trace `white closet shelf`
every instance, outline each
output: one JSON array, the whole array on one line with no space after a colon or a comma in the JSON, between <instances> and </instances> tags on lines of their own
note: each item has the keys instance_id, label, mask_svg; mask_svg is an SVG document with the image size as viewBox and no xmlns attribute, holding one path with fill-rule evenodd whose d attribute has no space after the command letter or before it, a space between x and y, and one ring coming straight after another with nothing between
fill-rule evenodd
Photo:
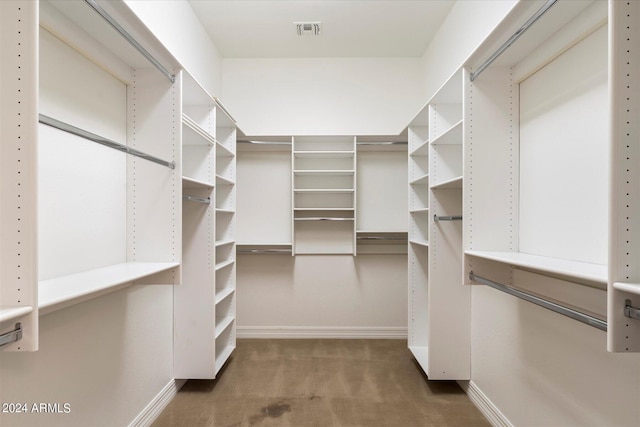
<instances>
[{"instance_id":1,"label":"white closet shelf","mask_svg":"<svg viewBox=\"0 0 640 427\"><path fill-rule=\"evenodd\" d=\"M239 247L267 247L282 246L286 246L290 247L292 246L292 242L260 242L256 243L248 242L238 242L237 245Z\"/></svg>"},{"instance_id":2,"label":"white closet shelf","mask_svg":"<svg viewBox=\"0 0 640 427\"><path fill-rule=\"evenodd\" d=\"M429 242L427 241L420 241L413 239L412 239L408 241L412 244L413 244L429 248Z\"/></svg>"},{"instance_id":3,"label":"white closet shelf","mask_svg":"<svg viewBox=\"0 0 640 427\"><path fill-rule=\"evenodd\" d=\"M161 263L145 262L127 262L46 280L39 281L39 314L43 315L69 306L113 292L125 287L132 285L134 281L162 272L179 267L180 263L166 262Z\"/></svg>"},{"instance_id":4,"label":"white closet shelf","mask_svg":"<svg viewBox=\"0 0 640 427\"><path fill-rule=\"evenodd\" d=\"M235 210L229 209L216 208L216 213L227 214L234 214L235 212Z\"/></svg>"},{"instance_id":5,"label":"white closet shelf","mask_svg":"<svg viewBox=\"0 0 640 427\"><path fill-rule=\"evenodd\" d=\"M429 212L429 208L421 208L417 209L413 209L409 211L411 214L422 213L427 213Z\"/></svg>"},{"instance_id":6,"label":"white closet shelf","mask_svg":"<svg viewBox=\"0 0 640 427\"><path fill-rule=\"evenodd\" d=\"M463 182L463 178L464 177L460 176L432 185L431 188L434 189L462 189Z\"/></svg>"},{"instance_id":7,"label":"white closet shelf","mask_svg":"<svg viewBox=\"0 0 640 427\"><path fill-rule=\"evenodd\" d=\"M215 138L205 130L198 125L198 123L183 113L182 117L183 131L183 145L198 145L213 146L216 142Z\"/></svg>"},{"instance_id":8,"label":"white closet shelf","mask_svg":"<svg viewBox=\"0 0 640 427\"><path fill-rule=\"evenodd\" d=\"M379 230L381 229L373 230L359 229L355 231L357 232L355 233L362 233L383 234L400 234L404 233L405 234L409 232L406 230Z\"/></svg>"},{"instance_id":9,"label":"white closet shelf","mask_svg":"<svg viewBox=\"0 0 640 427\"><path fill-rule=\"evenodd\" d=\"M232 324L234 320L234 316L228 316L224 318L223 318L216 322L215 333L215 338L217 338Z\"/></svg>"},{"instance_id":10,"label":"white closet shelf","mask_svg":"<svg viewBox=\"0 0 640 427\"><path fill-rule=\"evenodd\" d=\"M220 175L216 175L216 184L219 185L235 185L235 182L231 180Z\"/></svg>"},{"instance_id":11,"label":"white closet shelf","mask_svg":"<svg viewBox=\"0 0 640 427\"><path fill-rule=\"evenodd\" d=\"M462 144L462 127L463 121L461 120L455 124L448 129L436 138L430 143L433 145L458 145Z\"/></svg>"},{"instance_id":12,"label":"white closet shelf","mask_svg":"<svg viewBox=\"0 0 640 427\"><path fill-rule=\"evenodd\" d=\"M409 182L410 185L424 185L428 184L429 180L429 174L425 174Z\"/></svg>"},{"instance_id":13,"label":"white closet shelf","mask_svg":"<svg viewBox=\"0 0 640 427\"><path fill-rule=\"evenodd\" d=\"M216 293L215 298L215 305L217 305L235 292L235 288L226 288Z\"/></svg>"},{"instance_id":14,"label":"white closet shelf","mask_svg":"<svg viewBox=\"0 0 640 427\"><path fill-rule=\"evenodd\" d=\"M352 175L356 172L353 170L294 170L294 175L317 175L321 176L328 175L338 175L347 176Z\"/></svg>"},{"instance_id":15,"label":"white closet shelf","mask_svg":"<svg viewBox=\"0 0 640 427\"><path fill-rule=\"evenodd\" d=\"M608 269L606 265L581 262L563 259L548 257L517 252L472 251L465 251L466 255L526 268L542 272L561 275L563 276L606 284L608 280Z\"/></svg>"},{"instance_id":16,"label":"white closet shelf","mask_svg":"<svg viewBox=\"0 0 640 427\"><path fill-rule=\"evenodd\" d=\"M233 265L235 263L235 259L231 259L215 265L215 271L218 271L229 266Z\"/></svg>"},{"instance_id":17,"label":"white closet shelf","mask_svg":"<svg viewBox=\"0 0 640 427\"><path fill-rule=\"evenodd\" d=\"M294 211L355 211L355 208L349 208L331 207L305 208L301 208L297 207L299 208L294 208Z\"/></svg>"},{"instance_id":18,"label":"white closet shelf","mask_svg":"<svg viewBox=\"0 0 640 427\"><path fill-rule=\"evenodd\" d=\"M184 176L182 178L182 189L193 189L210 190L214 188L214 184L208 182Z\"/></svg>"},{"instance_id":19,"label":"white closet shelf","mask_svg":"<svg viewBox=\"0 0 640 427\"><path fill-rule=\"evenodd\" d=\"M614 282L613 285L613 289L637 295L640 295L640 283L630 283Z\"/></svg>"},{"instance_id":20,"label":"white closet shelf","mask_svg":"<svg viewBox=\"0 0 640 427\"><path fill-rule=\"evenodd\" d=\"M409 346L409 348L416 360L425 372L427 372L428 366L429 352L427 346Z\"/></svg>"},{"instance_id":21,"label":"white closet shelf","mask_svg":"<svg viewBox=\"0 0 640 427\"><path fill-rule=\"evenodd\" d=\"M306 158L304 157L313 158L344 158L351 157L355 156L355 151L294 151L293 153L294 157L301 158Z\"/></svg>"},{"instance_id":22,"label":"white closet shelf","mask_svg":"<svg viewBox=\"0 0 640 427\"><path fill-rule=\"evenodd\" d=\"M29 306L23 307L13 307L9 306L0 308L0 323L7 322L18 319L24 316L33 312L33 307Z\"/></svg>"},{"instance_id":23,"label":"white closet shelf","mask_svg":"<svg viewBox=\"0 0 640 427\"><path fill-rule=\"evenodd\" d=\"M221 157L235 157L235 153L231 150L218 141L216 139L217 154Z\"/></svg>"},{"instance_id":24,"label":"white closet shelf","mask_svg":"<svg viewBox=\"0 0 640 427\"><path fill-rule=\"evenodd\" d=\"M421 157L428 156L428 152L429 140L426 140L408 154L412 157Z\"/></svg>"},{"instance_id":25,"label":"white closet shelf","mask_svg":"<svg viewBox=\"0 0 640 427\"><path fill-rule=\"evenodd\" d=\"M295 194L296 193L352 193L356 190L352 189L294 189Z\"/></svg>"},{"instance_id":26,"label":"white closet shelf","mask_svg":"<svg viewBox=\"0 0 640 427\"><path fill-rule=\"evenodd\" d=\"M216 355L215 362L215 371L216 375L220 370L228 359L236 347L230 344L227 344L220 353Z\"/></svg>"},{"instance_id":27,"label":"white closet shelf","mask_svg":"<svg viewBox=\"0 0 640 427\"><path fill-rule=\"evenodd\" d=\"M216 241L215 246L216 248L228 245L235 243L235 241L231 239L226 240Z\"/></svg>"},{"instance_id":28,"label":"white closet shelf","mask_svg":"<svg viewBox=\"0 0 640 427\"><path fill-rule=\"evenodd\" d=\"M300 218L294 218L294 221L355 221L355 219L353 218L339 217L302 217Z\"/></svg>"}]
</instances>

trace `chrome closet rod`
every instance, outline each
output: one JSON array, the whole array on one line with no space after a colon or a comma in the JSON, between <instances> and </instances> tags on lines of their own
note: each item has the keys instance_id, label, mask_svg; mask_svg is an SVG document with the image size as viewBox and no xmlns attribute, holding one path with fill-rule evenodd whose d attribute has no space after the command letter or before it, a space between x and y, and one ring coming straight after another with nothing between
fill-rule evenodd
<instances>
[{"instance_id":1,"label":"chrome closet rod","mask_svg":"<svg viewBox=\"0 0 640 427\"><path fill-rule=\"evenodd\" d=\"M558 1L556 0L549 0L531 17L503 44L481 65L480 65L476 71L470 73L470 81L474 81L479 75L505 51L529 28L545 13Z\"/></svg>"},{"instance_id":2,"label":"chrome closet rod","mask_svg":"<svg viewBox=\"0 0 640 427\"><path fill-rule=\"evenodd\" d=\"M555 312L586 324L601 330L607 331L607 322L582 312L576 310L542 298L500 283L475 275L472 270L469 274L469 279L476 282L489 286L495 289L527 301Z\"/></svg>"},{"instance_id":3,"label":"chrome closet rod","mask_svg":"<svg viewBox=\"0 0 640 427\"><path fill-rule=\"evenodd\" d=\"M183 195L183 200L202 203L206 204L210 204L210 198L206 197L199 197L186 194Z\"/></svg>"},{"instance_id":4,"label":"chrome closet rod","mask_svg":"<svg viewBox=\"0 0 640 427\"><path fill-rule=\"evenodd\" d=\"M440 216L434 215L434 221L454 221L461 220L464 218L461 216Z\"/></svg>"},{"instance_id":5,"label":"chrome closet rod","mask_svg":"<svg viewBox=\"0 0 640 427\"><path fill-rule=\"evenodd\" d=\"M141 54L159 70L164 75L169 79L171 83L175 83L175 75L171 73L142 46L137 41L134 37L130 34L119 24L94 0L84 0L88 5L104 19L124 38Z\"/></svg>"},{"instance_id":6,"label":"chrome closet rod","mask_svg":"<svg viewBox=\"0 0 640 427\"><path fill-rule=\"evenodd\" d=\"M169 162L134 149L127 146L105 138L74 126L39 113L39 122L41 123L83 138L134 156L142 158L147 160L170 168L171 169L175 169L175 162Z\"/></svg>"},{"instance_id":7,"label":"chrome closet rod","mask_svg":"<svg viewBox=\"0 0 640 427\"><path fill-rule=\"evenodd\" d=\"M23 334L21 323L15 323L15 329L4 334L0 335L0 346L6 345L22 340Z\"/></svg>"},{"instance_id":8,"label":"chrome closet rod","mask_svg":"<svg viewBox=\"0 0 640 427\"><path fill-rule=\"evenodd\" d=\"M270 253L279 254L291 254L291 249L239 249L238 248L237 253L254 254L260 254L264 253L266 254Z\"/></svg>"}]
</instances>

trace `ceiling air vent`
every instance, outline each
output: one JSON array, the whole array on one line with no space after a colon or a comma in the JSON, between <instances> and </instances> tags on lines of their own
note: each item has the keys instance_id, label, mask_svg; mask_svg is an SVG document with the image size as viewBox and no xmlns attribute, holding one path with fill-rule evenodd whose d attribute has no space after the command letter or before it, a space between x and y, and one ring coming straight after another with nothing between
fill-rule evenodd
<instances>
[{"instance_id":1,"label":"ceiling air vent","mask_svg":"<svg viewBox=\"0 0 640 427\"><path fill-rule=\"evenodd\" d=\"M298 36L320 36L321 34L322 22L294 22Z\"/></svg>"}]
</instances>

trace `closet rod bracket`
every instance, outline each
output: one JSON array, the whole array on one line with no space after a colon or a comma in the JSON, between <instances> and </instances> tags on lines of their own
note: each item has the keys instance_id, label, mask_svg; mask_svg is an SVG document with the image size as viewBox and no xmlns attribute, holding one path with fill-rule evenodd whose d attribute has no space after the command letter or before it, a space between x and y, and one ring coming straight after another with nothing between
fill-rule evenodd
<instances>
[{"instance_id":1,"label":"closet rod bracket","mask_svg":"<svg viewBox=\"0 0 640 427\"><path fill-rule=\"evenodd\" d=\"M634 307L631 304L631 300L627 299L625 302L624 313L625 317L633 319L640 320L640 308Z\"/></svg>"},{"instance_id":2,"label":"closet rod bracket","mask_svg":"<svg viewBox=\"0 0 640 427\"><path fill-rule=\"evenodd\" d=\"M0 335L0 346L2 346L15 342L22 340L23 332L21 323L16 323L14 330Z\"/></svg>"},{"instance_id":3,"label":"closet rod bracket","mask_svg":"<svg viewBox=\"0 0 640 427\"><path fill-rule=\"evenodd\" d=\"M461 220L464 218L461 216L442 216L434 215L434 220L435 222L440 221L454 221Z\"/></svg>"}]
</instances>

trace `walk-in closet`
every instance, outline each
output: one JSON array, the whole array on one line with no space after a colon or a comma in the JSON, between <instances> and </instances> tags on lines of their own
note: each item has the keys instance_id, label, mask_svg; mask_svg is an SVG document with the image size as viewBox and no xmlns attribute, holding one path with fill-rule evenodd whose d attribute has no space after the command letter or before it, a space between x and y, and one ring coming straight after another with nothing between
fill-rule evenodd
<instances>
[{"instance_id":1,"label":"walk-in closet","mask_svg":"<svg viewBox=\"0 0 640 427\"><path fill-rule=\"evenodd\" d=\"M0 9L0 426L460 426L640 426L640 1L634 0L259 0L3 0Z\"/></svg>"}]
</instances>

